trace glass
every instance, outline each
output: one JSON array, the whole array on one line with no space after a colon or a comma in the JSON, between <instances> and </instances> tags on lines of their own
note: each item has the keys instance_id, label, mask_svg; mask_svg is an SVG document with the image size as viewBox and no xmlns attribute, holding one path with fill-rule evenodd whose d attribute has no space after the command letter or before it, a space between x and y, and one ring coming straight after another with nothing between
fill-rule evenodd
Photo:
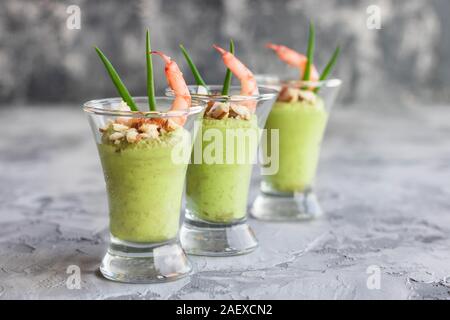
<instances>
[{"instance_id":1,"label":"glass","mask_svg":"<svg viewBox=\"0 0 450 320\"><path fill-rule=\"evenodd\" d=\"M230 106L241 105L255 110L254 114L246 119L240 118L226 117L222 119L214 119L206 116L202 122L201 130L194 145L194 149L187 172L186 202L185 218L180 233L180 239L183 247L188 254L214 256L224 256L242 254L253 251L258 244L254 234L247 222L247 209L249 188L253 163L255 163L260 134L276 96L277 91L266 87L259 87L259 94L252 96L240 96L240 87L234 86L230 87L229 95L225 96L221 95L222 86L208 86L210 94L206 93L206 89L198 86L189 86L192 97L203 100L208 102L207 110L220 103L229 102ZM166 94L173 95L172 91L168 89Z\"/></svg>"},{"instance_id":2,"label":"glass","mask_svg":"<svg viewBox=\"0 0 450 320\"><path fill-rule=\"evenodd\" d=\"M88 101L83 106L88 118L98 150L105 178L109 208L110 226L110 245L99 269L106 278L120 282L141 283L160 282L177 279L186 275L191 271L191 266L179 243L178 237L181 203L186 170L195 136L194 123L203 113L205 102L193 101L191 109L184 111L169 111L173 99L165 97L156 98L158 112L138 112L124 111L122 99L118 98ZM147 98L136 96L135 101L138 106L148 106ZM160 127L155 123L161 123Z\"/></svg>"},{"instance_id":3,"label":"glass","mask_svg":"<svg viewBox=\"0 0 450 320\"><path fill-rule=\"evenodd\" d=\"M274 145L270 140L263 141L263 160L261 188L261 192L252 206L251 213L253 217L262 220L302 220L314 218L322 215L322 210L314 191L314 185L322 140L331 110L342 82L337 79L318 82L284 81L279 82L280 94L270 113L265 126L269 136L271 130L277 129L279 136L278 144ZM278 168L277 173L265 174L264 170L267 165ZM274 153L276 147L279 156L272 159L268 157ZM274 77L269 77L271 86L276 86L273 82ZM317 95L313 95L313 89L318 90ZM279 161L275 167L273 161Z\"/></svg>"},{"instance_id":4,"label":"glass","mask_svg":"<svg viewBox=\"0 0 450 320\"><path fill-rule=\"evenodd\" d=\"M257 83L276 90L279 92L281 89L281 82L280 78L276 75L268 74L255 74L255 78L257 82Z\"/></svg>"}]
</instances>

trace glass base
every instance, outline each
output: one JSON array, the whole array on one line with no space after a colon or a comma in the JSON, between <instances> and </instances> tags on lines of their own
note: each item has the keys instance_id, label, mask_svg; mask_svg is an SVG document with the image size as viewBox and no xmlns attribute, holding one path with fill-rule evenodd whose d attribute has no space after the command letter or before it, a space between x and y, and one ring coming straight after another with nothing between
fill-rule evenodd
<instances>
[{"instance_id":1,"label":"glass base","mask_svg":"<svg viewBox=\"0 0 450 320\"><path fill-rule=\"evenodd\" d=\"M321 207L314 192L308 190L302 193L269 194L264 192L260 193L254 202L251 211L251 215L256 219L268 221L299 221L315 219L323 214Z\"/></svg>"},{"instance_id":2,"label":"glass base","mask_svg":"<svg viewBox=\"0 0 450 320\"><path fill-rule=\"evenodd\" d=\"M230 224L208 222L197 218L186 209L186 216L182 227L180 231L180 241L186 253L194 255L211 256L229 256L245 254L251 252L257 248L258 243L253 231L247 223L245 219L234 222Z\"/></svg>"},{"instance_id":3,"label":"glass base","mask_svg":"<svg viewBox=\"0 0 450 320\"><path fill-rule=\"evenodd\" d=\"M191 265L180 245L175 239L167 242L155 244L146 244L123 241L111 236L111 242L107 252L102 261L100 268L102 275L106 278L115 281L129 283L146 283L165 282L175 280L184 277L190 273L192 269Z\"/></svg>"}]
</instances>

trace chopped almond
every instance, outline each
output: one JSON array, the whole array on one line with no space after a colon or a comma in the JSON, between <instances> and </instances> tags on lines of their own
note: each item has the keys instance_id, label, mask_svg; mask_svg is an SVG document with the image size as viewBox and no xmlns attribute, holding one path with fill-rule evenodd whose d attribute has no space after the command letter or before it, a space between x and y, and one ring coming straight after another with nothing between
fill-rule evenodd
<instances>
[{"instance_id":1,"label":"chopped almond","mask_svg":"<svg viewBox=\"0 0 450 320\"><path fill-rule=\"evenodd\" d=\"M208 114L208 113L212 107L215 103L214 101L210 100L211 101L208 101L206 109L205 107L205 112L203 113L207 114Z\"/></svg>"},{"instance_id":2,"label":"chopped almond","mask_svg":"<svg viewBox=\"0 0 450 320\"><path fill-rule=\"evenodd\" d=\"M138 134L138 132L135 128L131 128L126 131L126 138L129 143L131 143L136 142Z\"/></svg>"},{"instance_id":3,"label":"chopped almond","mask_svg":"<svg viewBox=\"0 0 450 320\"><path fill-rule=\"evenodd\" d=\"M156 124L148 123L144 123L137 129L141 132L144 133L148 133L154 131L158 132L157 131L158 127Z\"/></svg>"},{"instance_id":4,"label":"chopped almond","mask_svg":"<svg viewBox=\"0 0 450 320\"><path fill-rule=\"evenodd\" d=\"M165 123L166 123L166 119L162 118L151 118L148 123L154 124L158 126L159 127L164 127Z\"/></svg>"},{"instance_id":5,"label":"chopped almond","mask_svg":"<svg viewBox=\"0 0 450 320\"><path fill-rule=\"evenodd\" d=\"M115 123L120 124L126 125L128 126L130 122L130 119L129 119L125 117L118 117L115 121Z\"/></svg>"},{"instance_id":6,"label":"chopped almond","mask_svg":"<svg viewBox=\"0 0 450 320\"><path fill-rule=\"evenodd\" d=\"M122 139L125 135L125 133L121 132L116 132L112 134L109 137L110 140L113 141Z\"/></svg>"},{"instance_id":7,"label":"chopped almond","mask_svg":"<svg viewBox=\"0 0 450 320\"><path fill-rule=\"evenodd\" d=\"M316 101L317 96L316 95L314 92L307 90L300 90L299 89L298 94L299 101L306 101L311 103L315 103Z\"/></svg>"},{"instance_id":8,"label":"chopped almond","mask_svg":"<svg viewBox=\"0 0 450 320\"><path fill-rule=\"evenodd\" d=\"M108 130L110 126L112 126L114 122L112 120L108 120L106 124L102 127L99 128L99 131L103 133L104 132Z\"/></svg>"},{"instance_id":9,"label":"chopped almond","mask_svg":"<svg viewBox=\"0 0 450 320\"><path fill-rule=\"evenodd\" d=\"M249 110L246 106L235 104L231 104L229 114L230 117L242 119L246 120L250 120L251 116L251 114Z\"/></svg>"},{"instance_id":10,"label":"chopped almond","mask_svg":"<svg viewBox=\"0 0 450 320\"><path fill-rule=\"evenodd\" d=\"M142 140L143 139L147 139L151 137L146 133L139 133L136 138L136 142L138 142Z\"/></svg>"},{"instance_id":11,"label":"chopped almond","mask_svg":"<svg viewBox=\"0 0 450 320\"><path fill-rule=\"evenodd\" d=\"M138 129L141 125L147 121L148 121L147 119L137 118L133 118L129 120L128 125L131 129L132 128Z\"/></svg>"},{"instance_id":12,"label":"chopped almond","mask_svg":"<svg viewBox=\"0 0 450 320\"><path fill-rule=\"evenodd\" d=\"M142 137L145 138L152 138L154 139L159 137L159 135L158 126L157 126L153 124L145 124L143 129L142 126L141 126L143 134Z\"/></svg>"},{"instance_id":13,"label":"chopped almond","mask_svg":"<svg viewBox=\"0 0 450 320\"><path fill-rule=\"evenodd\" d=\"M113 130L119 132L124 132L128 130L129 128L129 127L123 124L118 123L114 123L113 126Z\"/></svg>"},{"instance_id":14,"label":"chopped almond","mask_svg":"<svg viewBox=\"0 0 450 320\"><path fill-rule=\"evenodd\" d=\"M229 110L229 104L225 103L217 102L212 106L207 114L210 117L216 119L222 119L228 116Z\"/></svg>"},{"instance_id":15,"label":"chopped almond","mask_svg":"<svg viewBox=\"0 0 450 320\"><path fill-rule=\"evenodd\" d=\"M278 101L287 102L297 102L298 100L298 89L285 86L285 87L282 88L278 97Z\"/></svg>"},{"instance_id":16,"label":"chopped almond","mask_svg":"<svg viewBox=\"0 0 450 320\"><path fill-rule=\"evenodd\" d=\"M117 118L115 122L110 121L107 125L99 129L105 136L110 128L111 128L115 131L107 137L117 145L126 140L129 143L136 143L143 139L159 139L159 136L164 133L174 131L180 127L176 122L171 119L159 118L130 118L126 120L126 122Z\"/></svg>"},{"instance_id":17,"label":"chopped almond","mask_svg":"<svg viewBox=\"0 0 450 320\"><path fill-rule=\"evenodd\" d=\"M167 119L166 124L165 122L164 129L167 131L172 131L176 130L179 126L178 124L171 119Z\"/></svg>"}]
</instances>

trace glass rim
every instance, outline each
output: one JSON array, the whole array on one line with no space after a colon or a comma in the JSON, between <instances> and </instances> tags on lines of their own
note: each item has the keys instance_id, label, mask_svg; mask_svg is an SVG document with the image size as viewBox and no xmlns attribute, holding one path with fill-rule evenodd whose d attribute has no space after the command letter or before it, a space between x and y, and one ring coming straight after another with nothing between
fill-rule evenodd
<instances>
[{"instance_id":1,"label":"glass rim","mask_svg":"<svg viewBox=\"0 0 450 320\"><path fill-rule=\"evenodd\" d=\"M279 82L280 85L293 86L302 87L304 86L320 88L325 87L332 88L341 86L342 82L342 80L337 78L331 78L333 79L323 80L312 81L310 80L296 80L280 79Z\"/></svg>"},{"instance_id":2,"label":"glass rim","mask_svg":"<svg viewBox=\"0 0 450 320\"><path fill-rule=\"evenodd\" d=\"M220 101L238 102L243 101L262 101L269 100L274 98L278 95L278 91L266 85L257 85L258 89L268 90L270 92L247 96L238 94L236 95L209 94L195 93L190 92L192 98L197 100ZM167 96L172 97L174 96L174 91L170 88L166 88L165 92ZM222 89L223 85L206 85L211 90L218 89ZM203 87L205 87L201 85L187 85L188 89ZM234 85L229 87L230 89L235 90L241 90L241 86Z\"/></svg>"},{"instance_id":3,"label":"glass rim","mask_svg":"<svg viewBox=\"0 0 450 320\"><path fill-rule=\"evenodd\" d=\"M107 98L90 100L84 103L83 104L83 110L88 113L100 115L105 115L127 117L163 118L185 116L196 114L203 111L206 106L206 102L199 99L192 99L190 108L186 110L151 111L128 111L116 109L107 109L98 107L112 104L113 103L119 103L123 102L123 99L119 97L113 97L111 98ZM174 101L174 98L165 96L155 97L156 101L161 100ZM133 97L134 100L148 100L148 97L142 96Z\"/></svg>"},{"instance_id":4,"label":"glass rim","mask_svg":"<svg viewBox=\"0 0 450 320\"><path fill-rule=\"evenodd\" d=\"M317 80L313 81L309 80L308 81L304 80L288 78L282 78L275 74L267 73L259 73L255 74L255 78L261 81L267 80L271 83L264 84L264 86L285 85L295 86L293 85L301 86L326 87L337 87L341 85L343 81L338 78L333 78L325 80Z\"/></svg>"}]
</instances>

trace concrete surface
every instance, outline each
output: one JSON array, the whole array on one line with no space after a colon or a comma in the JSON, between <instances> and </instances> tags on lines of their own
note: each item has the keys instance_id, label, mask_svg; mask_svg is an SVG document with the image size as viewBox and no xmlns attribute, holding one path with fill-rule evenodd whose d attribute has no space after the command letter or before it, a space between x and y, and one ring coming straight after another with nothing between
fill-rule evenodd
<instances>
[{"instance_id":1,"label":"concrete surface","mask_svg":"<svg viewBox=\"0 0 450 320\"><path fill-rule=\"evenodd\" d=\"M146 94L145 81L145 28L151 28L153 49L163 50L178 62L189 82L193 80L178 46L182 42L189 51L207 83L222 83L225 70L218 54L210 47L214 42L226 46L230 37L235 40L237 54L255 73L286 73L298 77L296 69L285 67L265 45L269 41L288 45L302 52L306 52L309 20L315 21L317 39L315 63L321 71L338 43L342 46L342 55L333 75L342 79L347 85L342 88L341 99L346 103L364 103L368 101L387 104L396 99L408 104L425 102L450 104L450 38L448 34L450 30L450 0L412 0L406 1L384 0L214 0L107 0L100 1L78 0L1 0L0 8L0 102L34 103L39 102L73 102L117 95L93 49L94 45L99 46L112 61L131 93L136 96ZM68 29L65 24L71 15L67 11L68 5L79 5L81 29ZM367 29L368 11L374 4L380 9L381 29ZM155 59L156 87L161 94L166 85L161 59Z\"/></svg>"},{"instance_id":2,"label":"concrete surface","mask_svg":"<svg viewBox=\"0 0 450 320\"><path fill-rule=\"evenodd\" d=\"M450 299L450 108L446 106L423 106L419 108L379 108L375 107L335 108L325 140L319 176L319 196L327 213L325 217L314 222L293 224L250 221L260 241L260 248L252 254L228 258L191 257L196 271L189 277L173 283L150 285L130 285L111 282L99 277L97 270L107 244L107 211L103 179L96 151L87 122L79 108L45 108L37 106L33 108L12 108L0 112L0 299L24 298L77 299L219 299L306 299ZM81 268L81 289L70 290L66 287L67 267L75 264ZM367 271L381 269L380 289L369 290ZM251 198L257 194L257 183L255 179Z\"/></svg>"}]
</instances>

